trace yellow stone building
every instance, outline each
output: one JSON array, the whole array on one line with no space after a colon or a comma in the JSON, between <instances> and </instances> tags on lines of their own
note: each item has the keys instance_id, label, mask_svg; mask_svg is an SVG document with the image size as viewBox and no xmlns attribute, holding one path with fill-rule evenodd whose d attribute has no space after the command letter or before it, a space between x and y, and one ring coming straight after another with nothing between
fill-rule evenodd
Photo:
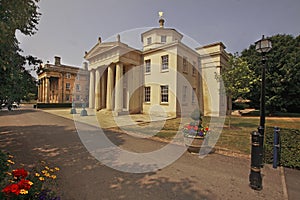
<instances>
[{"instance_id":1,"label":"yellow stone building","mask_svg":"<svg viewBox=\"0 0 300 200\"><path fill-rule=\"evenodd\" d=\"M217 116L226 114L226 95L223 89L222 83L216 79L216 75L220 74L223 67L227 66L228 58L224 44L220 42L193 49L189 47L182 42L183 35L174 29L164 27L164 19L161 17L159 21L159 27L147 31L141 34L141 39L143 46L143 50L138 50L131 47L121 41L120 35L118 35L115 42L102 42L100 37L97 44L91 50L86 53L84 58L89 62L88 69L90 74L89 93L89 107L98 110L104 109L113 111L115 115L126 113L152 113L160 115L175 116L181 116L190 114L195 109L200 108L204 115Z\"/></svg>"},{"instance_id":2,"label":"yellow stone building","mask_svg":"<svg viewBox=\"0 0 300 200\"><path fill-rule=\"evenodd\" d=\"M54 64L43 64L40 69L38 73L38 103L70 103L74 101L75 103L84 102L88 101L88 95L89 75L86 64L85 62L83 68L72 66L65 65L61 64L61 58L56 56Z\"/></svg>"}]
</instances>

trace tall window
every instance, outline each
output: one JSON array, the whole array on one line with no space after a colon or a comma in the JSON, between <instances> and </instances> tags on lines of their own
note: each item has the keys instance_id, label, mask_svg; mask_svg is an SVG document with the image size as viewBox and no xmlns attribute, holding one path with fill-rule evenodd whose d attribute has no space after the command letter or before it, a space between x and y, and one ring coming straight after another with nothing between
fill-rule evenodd
<instances>
[{"instance_id":1,"label":"tall window","mask_svg":"<svg viewBox=\"0 0 300 200\"><path fill-rule=\"evenodd\" d=\"M80 75L78 74L77 73L76 80L80 80Z\"/></svg>"},{"instance_id":2,"label":"tall window","mask_svg":"<svg viewBox=\"0 0 300 200\"><path fill-rule=\"evenodd\" d=\"M70 95L68 94L66 94L66 101L70 101L71 99L70 100Z\"/></svg>"},{"instance_id":3,"label":"tall window","mask_svg":"<svg viewBox=\"0 0 300 200\"><path fill-rule=\"evenodd\" d=\"M151 100L150 96L151 98L151 87L145 87L144 90L144 98L145 96L144 101L146 102L150 102Z\"/></svg>"},{"instance_id":4,"label":"tall window","mask_svg":"<svg viewBox=\"0 0 300 200\"><path fill-rule=\"evenodd\" d=\"M80 84L76 84L76 91L80 91Z\"/></svg>"},{"instance_id":5,"label":"tall window","mask_svg":"<svg viewBox=\"0 0 300 200\"><path fill-rule=\"evenodd\" d=\"M80 101L80 95L76 95L76 101Z\"/></svg>"},{"instance_id":6,"label":"tall window","mask_svg":"<svg viewBox=\"0 0 300 200\"><path fill-rule=\"evenodd\" d=\"M164 103L168 103L168 86L161 86L161 102Z\"/></svg>"},{"instance_id":7,"label":"tall window","mask_svg":"<svg viewBox=\"0 0 300 200\"><path fill-rule=\"evenodd\" d=\"M66 83L66 89L69 90L70 90L70 83Z\"/></svg>"},{"instance_id":8,"label":"tall window","mask_svg":"<svg viewBox=\"0 0 300 200\"><path fill-rule=\"evenodd\" d=\"M149 37L147 39L147 45L150 45L152 43L152 39L153 38Z\"/></svg>"},{"instance_id":9,"label":"tall window","mask_svg":"<svg viewBox=\"0 0 300 200\"><path fill-rule=\"evenodd\" d=\"M197 62L193 61L192 71L192 75L195 76L196 74L196 63Z\"/></svg>"},{"instance_id":10,"label":"tall window","mask_svg":"<svg viewBox=\"0 0 300 200\"><path fill-rule=\"evenodd\" d=\"M161 57L162 61L162 71L167 70L168 70L169 61L168 60L168 55L165 55Z\"/></svg>"},{"instance_id":11,"label":"tall window","mask_svg":"<svg viewBox=\"0 0 300 200\"><path fill-rule=\"evenodd\" d=\"M187 90L187 86L183 86L182 95L182 101L185 102L187 101L187 92L188 94Z\"/></svg>"},{"instance_id":12,"label":"tall window","mask_svg":"<svg viewBox=\"0 0 300 200\"><path fill-rule=\"evenodd\" d=\"M187 58L185 57L183 57L183 72L188 73L188 65Z\"/></svg>"},{"instance_id":13,"label":"tall window","mask_svg":"<svg viewBox=\"0 0 300 200\"><path fill-rule=\"evenodd\" d=\"M71 78L71 74L70 73L66 73L66 78L70 79Z\"/></svg>"},{"instance_id":14,"label":"tall window","mask_svg":"<svg viewBox=\"0 0 300 200\"><path fill-rule=\"evenodd\" d=\"M193 88L192 97L192 103L195 103L196 101L196 88Z\"/></svg>"},{"instance_id":15,"label":"tall window","mask_svg":"<svg viewBox=\"0 0 300 200\"><path fill-rule=\"evenodd\" d=\"M147 60L145 60L145 73L150 73L151 71L151 60L149 59Z\"/></svg>"},{"instance_id":16,"label":"tall window","mask_svg":"<svg viewBox=\"0 0 300 200\"><path fill-rule=\"evenodd\" d=\"M166 35L162 35L161 38L161 43L166 43L166 39L168 37Z\"/></svg>"}]
</instances>

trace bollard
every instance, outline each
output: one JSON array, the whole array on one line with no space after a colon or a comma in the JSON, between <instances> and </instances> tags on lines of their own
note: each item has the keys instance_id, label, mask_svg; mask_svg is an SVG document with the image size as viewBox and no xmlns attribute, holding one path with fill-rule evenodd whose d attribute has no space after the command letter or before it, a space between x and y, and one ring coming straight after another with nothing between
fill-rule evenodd
<instances>
[{"instance_id":1,"label":"bollard","mask_svg":"<svg viewBox=\"0 0 300 200\"><path fill-rule=\"evenodd\" d=\"M261 166L261 157L260 152L261 154L260 141L260 133L253 131L251 134L251 140L252 144L251 149L251 168L249 178L250 183L250 187L255 190L261 190L262 188Z\"/></svg>"},{"instance_id":2,"label":"bollard","mask_svg":"<svg viewBox=\"0 0 300 200\"><path fill-rule=\"evenodd\" d=\"M259 157L260 167L263 168L264 166L264 127L260 126L258 127L259 139Z\"/></svg>"},{"instance_id":3,"label":"bollard","mask_svg":"<svg viewBox=\"0 0 300 200\"><path fill-rule=\"evenodd\" d=\"M75 107L75 103L73 101L72 103L72 107L70 113L71 114L77 114Z\"/></svg>"},{"instance_id":4,"label":"bollard","mask_svg":"<svg viewBox=\"0 0 300 200\"><path fill-rule=\"evenodd\" d=\"M273 154L273 168L275 168L276 169L279 163L279 157L280 141L280 133L279 135L280 129L278 127L274 127L274 139Z\"/></svg>"},{"instance_id":5,"label":"bollard","mask_svg":"<svg viewBox=\"0 0 300 200\"><path fill-rule=\"evenodd\" d=\"M85 109L86 105L84 101L82 104L82 110L80 114L80 116L88 116L87 111Z\"/></svg>"}]
</instances>

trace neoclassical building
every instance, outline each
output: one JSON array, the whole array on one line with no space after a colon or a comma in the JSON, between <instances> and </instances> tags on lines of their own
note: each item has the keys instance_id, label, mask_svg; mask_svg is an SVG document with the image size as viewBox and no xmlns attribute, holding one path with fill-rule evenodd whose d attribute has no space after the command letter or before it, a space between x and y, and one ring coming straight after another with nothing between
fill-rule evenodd
<instances>
[{"instance_id":1,"label":"neoclassical building","mask_svg":"<svg viewBox=\"0 0 300 200\"><path fill-rule=\"evenodd\" d=\"M83 68L61 64L61 57L56 56L54 64L47 63L41 66L38 73L38 103L61 103L80 102L87 101L88 99L89 74L88 72L86 63L85 62Z\"/></svg>"},{"instance_id":2,"label":"neoclassical building","mask_svg":"<svg viewBox=\"0 0 300 200\"><path fill-rule=\"evenodd\" d=\"M225 46L220 42L193 49L189 47L182 42L183 35L174 29L164 27L164 19L161 17L159 21L159 27L147 31L141 34L142 50L135 49L122 42L119 34L115 42L102 42L100 37L95 46L85 54L84 58L88 61L88 70L90 74L89 91L89 107L98 110L104 109L113 111L115 115L127 113L154 113L158 114L162 113L171 116L179 116L190 114L194 109L199 108L205 115L216 116L224 115L226 111L226 96L222 88L222 84L216 79L216 75L220 74L223 67L227 66L228 56L225 50Z\"/></svg>"}]
</instances>

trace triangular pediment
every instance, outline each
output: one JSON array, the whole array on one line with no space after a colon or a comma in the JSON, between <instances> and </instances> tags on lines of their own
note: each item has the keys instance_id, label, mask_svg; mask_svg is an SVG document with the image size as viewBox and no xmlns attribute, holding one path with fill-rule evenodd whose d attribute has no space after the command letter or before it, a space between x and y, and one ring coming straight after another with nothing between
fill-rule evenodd
<instances>
[{"instance_id":1,"label":"triangular pediment","mask_svg":"<svg viewBox=\"0 0 300 200\"><path fill-rule=\"evenodd\" d=\"M88 60L88 59L100 54L104 53L118 46L116 43L117 42L110 42L106 43L97 43L90 51L85 54L84 58Z\"/></svg>"}]
</instances>

